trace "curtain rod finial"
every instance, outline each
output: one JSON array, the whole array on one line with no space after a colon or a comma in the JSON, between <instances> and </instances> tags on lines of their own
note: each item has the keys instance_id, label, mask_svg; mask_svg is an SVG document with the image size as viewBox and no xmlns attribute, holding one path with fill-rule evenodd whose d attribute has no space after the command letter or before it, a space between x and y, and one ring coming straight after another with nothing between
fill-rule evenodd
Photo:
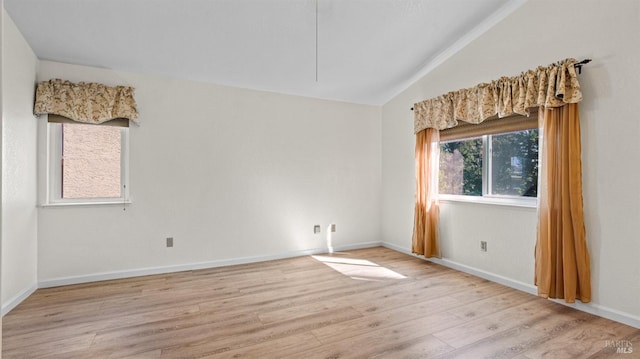
<instances>
[{"instance_id":1,"label":"curtain rod finial","mask_svg":"<svg viewBox=\"0 0 640 359\"><path fill-rule=\"evenodd\" d=\"M581 61L574 64L574 68L575 66L578 70L578 74L581 74L581 70L583 65L590 63L593 60L589 59L585 59Z\"/></svg>"}]
</instances>

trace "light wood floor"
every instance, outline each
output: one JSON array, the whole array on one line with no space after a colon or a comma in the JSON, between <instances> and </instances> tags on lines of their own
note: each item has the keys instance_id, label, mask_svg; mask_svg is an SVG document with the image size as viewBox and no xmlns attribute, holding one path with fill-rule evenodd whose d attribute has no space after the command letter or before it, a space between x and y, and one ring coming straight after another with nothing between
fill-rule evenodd
<instances>
[{"instance_id":1,"label":"light wood floor","mask_svg":"<svg viewBox=\"0 0 640 359\"><path fill-rule=\"evenodd\" d=\"M579 311L469 275L383 248L372 248L328 255L304 257L260 263L94 283L39 290L3 318L3 358L351 358L486 358L637 358L640 351L640 330ZM612 340L631 345L633 354L616 354Z\"/></svg>"}]
</instances>

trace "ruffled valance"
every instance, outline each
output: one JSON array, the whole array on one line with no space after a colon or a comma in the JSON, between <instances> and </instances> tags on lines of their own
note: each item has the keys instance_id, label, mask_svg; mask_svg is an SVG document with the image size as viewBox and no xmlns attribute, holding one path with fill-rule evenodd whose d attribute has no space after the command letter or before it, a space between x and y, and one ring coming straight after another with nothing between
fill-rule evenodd
<instances>
[{"instance_id":1,"label":"ruffled valance","mask_svg":"<svg viewBox=\"0 0 640 359\"><path fill-rule=\"evenodd\" d=\"M527 71L518 76L512 77L503 77L490 83L482 83L472 88L464 89L414 104L414 132L417 133L427 128L435 128L441 130L454 127L461 121L476 124L496 115L503 117L515 114L529 116L529 108L541 106L548 108L562 106L567 103L576 103L582 101L582 95L575 68L576 60L571 58L549 66Z\"/></svg>"},{"instance_id":2,"label":"ruffled valance","mask_svg":"<svg viewBox=\"0 0 640 359\"><path fill-rule=\"evenodd\" d=\"M111 120L123 118L138 123L138 114L135 100L133 96L134 91L133 87L121 86L111 87L97 83L87 83L81 82L76 84L71 82L58 79L55 79L39 83L36 90L36 96L34 114L54 114L66 117L74 121L86 123L99 124Z\"/></svg>"}]
</instances>

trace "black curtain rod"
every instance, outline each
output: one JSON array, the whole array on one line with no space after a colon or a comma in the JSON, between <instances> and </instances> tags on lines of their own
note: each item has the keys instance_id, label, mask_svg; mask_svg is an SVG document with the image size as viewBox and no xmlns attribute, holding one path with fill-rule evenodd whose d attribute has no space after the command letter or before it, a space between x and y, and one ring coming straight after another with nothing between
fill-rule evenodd
<instances>
[{"instance_id":1,"label":"black curtain rod","mask_svg":"<svg viewBox=\"0 0 640 359\"><path fill-rule=\"evenodd\" d=\"M574 64L574 67L577 68L578 72L578 74L581 74L582 66L587 64L591 62L593 60L589 59L585 59L581 61ZM412 111L415 109L412 107L409 109Z\"/></svg>"},{"instance_id":2,"label":"black curtain rod","mask_svg":"<svg viewBox=\"0 0 640 359\"><path fill-rule=\"evenodd\" d=\"M590 59L585 59L581 61L574 64L574 67L578 69L578 74L581 74L581 70L583 65L587 64L593 60Z\"/></svg>"}]
</instances>

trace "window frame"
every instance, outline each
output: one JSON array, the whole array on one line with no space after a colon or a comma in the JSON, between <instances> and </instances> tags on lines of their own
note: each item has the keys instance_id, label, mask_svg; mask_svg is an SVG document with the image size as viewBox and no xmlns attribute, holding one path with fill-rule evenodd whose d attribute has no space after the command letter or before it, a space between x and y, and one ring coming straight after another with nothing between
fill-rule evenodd
<instances>
[{"instance_id":1,"label":"window frame","mask_svg":"<svg viewBox=\"0 0 640 359\"><path fill-rule=\"evenodd\" d=\"M44 187L45 194L42 202L42 206L102 205L118 204L122 205L131 203L129 183L129 128L125 126L119 126L121 133L121 154L120 166L121 164L120 180L122 187L121 196L108 198L101 197L89 198L62 198L62 169L61 165L62 155L62 123L55 121L46 121L46 170L45 168L46 177Z\"/></svg>"},{"instance_id":2,"label":"window frame","mask_svg":"<svg viewBox=\"0 0 640 359\"><path fill-rule=\"evenodd\" d=\"M511 206L533 208L537 207L538 203L539 193L534 197L491 194L492 171L492 152L490 136L524 131L528 129L502 130L495 130L500 124L515 118L516 121L536 121L530 117L537 118L537 111L533 111L529 118L518 115L511 116L500 119L490 119L485 133L479 135L478 130L482 125L463 124L462 126L467 127L471 130L468 136L462 135L458 135L439 142L439 148L443 143L476 139L481 137L483 146L482 154L483 158L482 165L482 196L450 194L442 194L438 188L438 200L445 202L462 202ZM530 126L528 130L535 129L539 130L537 122L533 122L537 126ZM538 144L540 144L540 135L538 132ZM540 166L540 156L538 156L538 166ZM480 126L477 128L471 129L471 126Z\"/></svg>"}]
</instances>

